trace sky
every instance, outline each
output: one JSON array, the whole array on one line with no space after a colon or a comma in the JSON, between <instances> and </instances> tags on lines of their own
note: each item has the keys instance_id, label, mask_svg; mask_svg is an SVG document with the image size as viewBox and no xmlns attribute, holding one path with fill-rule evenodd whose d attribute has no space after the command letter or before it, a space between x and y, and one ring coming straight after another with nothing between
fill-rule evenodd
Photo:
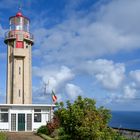
<instances>
[{"instance_id":1,"label":"sky","mask_svg":"<svg viewBox=\"0 0 140 140\"><path fill-rule=\"evenodd\" d=\"M30 19L30 31L34 36L34 44L32 48L32 81L33 103L47 103L51 102L51 98L49 94L53 90L54 90L59 101L64 101L69 100L74 101L78 95L95 99L97 103L97 106L104 106L112 110L134 110L132 111L140 110L140 54L140 0L19 0L21 1L13 0L0 0L0 103L5 103L6 87L6 78L7 48L4 42L4 35L9 29L9 17L16 15L20 1L22 5L22 13ZM45 85L46 83L46 92L44 92Z\"/></svg>"}]
</instances>

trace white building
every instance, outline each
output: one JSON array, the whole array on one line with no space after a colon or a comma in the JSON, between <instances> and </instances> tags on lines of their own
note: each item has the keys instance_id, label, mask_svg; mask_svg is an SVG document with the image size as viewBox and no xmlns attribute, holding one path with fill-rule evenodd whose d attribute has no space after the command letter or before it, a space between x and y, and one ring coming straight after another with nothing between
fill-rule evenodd
<instances>
[{"instance_id":1,"label":"white building","mask_svg":"<svg viewBox=\"0 0 140 140\"><path fill-rule=\"evenodd\" d=\"M11 132L18 131L36 131L40 126L45 125L49 122L53 115L53 107L55 107L55 105L43 104L8 104L0 104L0 130L3 131L13 131Z\"/></svg>"},{"instance_id":2,"label":"white building","mask_svg":"<svg viewBox=\"0 0 140 140\"><path fill-rule=\"evenodd\" d=\"M32 63L31 54L32 46L34 42L33 36L29 31L29 25L30 21L27 17L23 16L21 12L18 12L16 15L9 18L10 22L10 28L8 32L6 34L4 42L7 44L7 83L6 104L0 104L0 130L7 131L16 131L14 132L21 131L33 131L37 130L40 126L45 125L49 121L50 121L53 116L53 110L55 106L54 104L32 104L32 75L31 71L32 67L31 65Z\"/></svg>"}]
</instances>

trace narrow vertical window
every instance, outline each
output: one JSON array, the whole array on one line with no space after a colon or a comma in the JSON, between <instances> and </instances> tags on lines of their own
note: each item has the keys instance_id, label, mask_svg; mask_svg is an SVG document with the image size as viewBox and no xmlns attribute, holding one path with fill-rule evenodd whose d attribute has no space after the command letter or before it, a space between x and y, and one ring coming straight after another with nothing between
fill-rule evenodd
<instances>
[{"instance_id":1,"label":"narrow vertical window","mask_svg":"<svg viewBox=\"0 0 140 140\"><path fill-rule=\"evenodd\" d=\"M19 67L19 76L21 73L21 67Z\"/></svg>"},{"instance_id":2,"label":"narrow vertical window","mask_svg":"<svg viewBox=\"0 0 140 140\"><path fill-rule=\"evenodd\" d=\"M20 96L20 88L19 90L19 98Z\"/></svg>"}]
</instances>

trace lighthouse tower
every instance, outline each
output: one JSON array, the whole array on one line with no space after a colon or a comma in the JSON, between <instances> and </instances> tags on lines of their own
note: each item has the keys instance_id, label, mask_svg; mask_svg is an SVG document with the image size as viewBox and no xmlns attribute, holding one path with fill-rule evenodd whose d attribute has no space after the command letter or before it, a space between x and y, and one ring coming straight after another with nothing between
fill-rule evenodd
<instances>
[{"instance_id":1,"label":"lighthouse tower","mask_svg":"<svg viewBox=\"0 0 140 140\"><path fill-rule=\"evenodd\" d=\"M31 33L29 31L29 23L30 23L29 19L22 14L20 10L16 15L9 18L10 24L10 28L8 32L6 33L4 42L7 44L7 80L6 103L9 104L31 104L32 102L32 91L31 66L32 62L31 57L31 53L33 42L33 37Z\"/></svg>"}]
</instances>

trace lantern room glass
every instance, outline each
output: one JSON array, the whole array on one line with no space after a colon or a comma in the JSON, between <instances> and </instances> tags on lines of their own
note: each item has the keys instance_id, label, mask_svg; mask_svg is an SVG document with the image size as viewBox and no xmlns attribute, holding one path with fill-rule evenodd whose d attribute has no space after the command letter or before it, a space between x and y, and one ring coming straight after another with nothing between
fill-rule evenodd
<instances>
[{"instance_id":1,"label":"lantern room glass","mask_svg":"<svg viewBox=\"0 0 140 140\"><path fill-rule=\"evenodd\" d=\"M17 16L10 18L10 31L15 30L17 30L22 31L29 32L29 20L27 18L23 17L15 17Z\"/></svg>"}]
</instances>

